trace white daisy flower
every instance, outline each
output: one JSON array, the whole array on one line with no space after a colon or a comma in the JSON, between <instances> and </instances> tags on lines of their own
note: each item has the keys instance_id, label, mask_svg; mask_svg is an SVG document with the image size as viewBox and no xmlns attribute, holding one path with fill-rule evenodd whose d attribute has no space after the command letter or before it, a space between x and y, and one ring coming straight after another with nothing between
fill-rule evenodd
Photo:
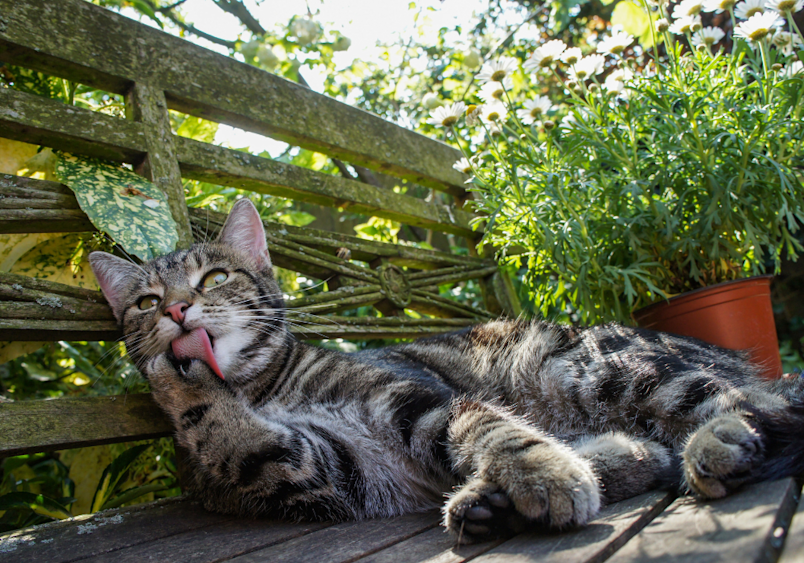
<instances>
[{"instance_id":1,"label":"white daisy flower","mask_svg":"<svg viewBox=\"0 0 804 563\"><path fill-rule=\"evenodd\" d=\"M793 61L785 67L781 75L787 78L791 78L797 74L804 73L804 63L801 61Z\"/></svg>"},{"instance_id":2,"label":"white daisy flower","mask_svg":"<svg viewBox=\"0 0 804 563\"><path fill-rule=\"evenodd\" d=\"M581 49L576 47L571 48L567 48L561 56L561 60L565 63L569 65L573 65L581 59L583 55Z\"/></svg>"},{"instance_id":3,"label":"white daisy flower","mask_svg":"<svg viewBox=\"0 0 804 563\"><path fill-rule=\"evenodd\" d=\"M485 122L492 123L503 121L507 115L507 108L501 103L497 101L482 106L481 116Z\"/></svg>"},{"instance_id":4,"label":"white daisy flower","mask_svg":"<svg viewBox=\"0 0 804 563\"><path fill-rule=\"evenodd\" d=\"M530 125L537 121L542 116L546 114L552 107L552 105L549 98L545 96L540 96L533 100L527 100L524 104L524 108L516 111L517 115L523 124Z\"/></svg>"},{"instance_id":5,"label":"white daisy flower","mask_svg":"<svg viewBox=\"0 0 804 563\"><path fill-rule=\"evenodd\" d=\"M672 17L676 19L687 16L694 16L699 15L703 7L704 0L683 0L678 4L677 4L673 10Z\"/></svg>"},{"instance_id":6,"label":"white daisy flower","mask_svg":"<svg viewBox=\"0 0 804 563\"><path fill-rule=\"evenodd\" d=\"M483 65L480 71L475 78L482 83L487 83L492 81L496 82L500 82L511 75L517 69L517 60L511 57L500 57Z\"/></svg>"},{"instance_id":7,"label":"white daisy flower","mask_svg":"<svg viewBox=\"0 0 804 563\"><path fill-rule=\"evenodd\" d=\"M634 74L629 68L618 68L609 74L604 81L603 87L610 92L622 93L625 89L625 85L633 79Z\"/></svg>"},{"instance_id":8,"label":"white daisy flower","mask_svg":"<svg viewBox=\"0 0 804 563\"><path fill-rule=\"evenodd\" d=\"M485 83L478 94L483 101L487 103L497 100L502 100L506 90L510 92L513 85L513 80L509 77L507 77L501 82L492 81Z\"/></svg>"},{"instance_id":9,"label":"white daisy flower","mask_svg":"<svg viewBox=\"0 0 804 563\"><path fill-rule=\"evenodd\" d=\"M634 40L633 36L625 32L620 31L615 33L611 36L601 41L597 46L597 52L605 54L608 53L615 55L622 53Z\"/></svg>"},{"instance_id":10,"label":"white daisy flower","mask_svg":"<svg viewBox=\"0 0 804 563\"><path fill-rule=\"evenodd\" d=\"M456 170L465 174L472 174L472 166L467 158L463 157L454 163L452 167Z\"/></svg>"},{"instance_id":11,"label":"white daisy flower","mask_svg":"<svg viewBox=\"0 0 804 563\"><path fill-rule=\"evenodd\" d=\"M551 40L537 48L525 62L522 67L529 72L535 72L543 68L549 67L560 57L567 47L563 41L559 40Z\"/></svg>"},{"instance_id":12,"label":"white daisy flower","mask_svg":"<svg viewBox=\"0 0 804 563\"><path fill-rule=\"evenodd\" d=\"M683 35L688 33L692 33L695 28L701 29L701 20L699 16L687 16L675 20L670 27L669 31L674 34L679 35Z\"/></svg>"},{"instance_id":13,"label":"white daisy flower","mask_svg":"<svg viewBox=\"0 0 804 563\"><path fill-rule=\"evenodd\" d=\"M475 125L479 122L480 116L482 110L482 106L480 107L473 104L467 107L465 111L466 117L466 126L471 127Z\"/></svg>"},{"instance_id":14,"label":"white daisy flower","mask_svg":"<svg viewBox=\"0 0 804 563\"><path fill-rule=\"evenodd\" d=\"M718 27L708 26L694 33L692 40L694 46L703 45L710 47L721 40L726 34Z\"/></svg>"},{"instance_id":15,"label":"white daisy flower","mask_svg":"<svg viewBox=\"0 0 804 563\"><path fill-rule=\"evenodd\" d=\"M744 0L736 4L734 11L735 17L741 19L747 19L756 14L765 12L765 0Z\"/></svg>"},{"instance_id":16,"label":"white daisy flower","mask_svg":"<svg viewBox=\"0 0 804 563\"><path fill-rule=\"evenodd\" d=\"M770 10L777 12L781 14L798 12L804 8L804 0L767 0L764 5Z\"/></svg>"},{"instance_id":17,"label":"white daisy flower","mask_svg":"<svg viewBox=\"0 0 804 563\"><path fill-rule=\"evenodd\" d=\"M427 122L433 125L447 127L454 125L458 120L466 108L466 105L462 102L456 102L445 106L436 108L430 113L430 117Z\"/></svg>"},{"instance_id":18,"label":"white daisy flower","mask_svg":"<svg viewBox=\"0 0 804 563\"><path fill-rule=\"evenodd\" d=\"M577 81L581 81L601 73L604 69L605 57L599 54L593 54L583 58L571 68L569 73L571 78Z\"/></svg>"},{"instance_id":19,"label":"white daisy flower","mask_svg":"<svg viewBox=\"0 0 804 563\"><path fill-rule=\"evenodd\" d=\"M703 7L703 11L708 12L720 13L729 10L736 4L737 0L704 0Z\"/></svg>"},{"instance_id":20,"label":"white daisy flower","mask_svg":"<svg viewBox=\"0 0 804 563\"><path fill-rule=\"evenodd\" d=\"M782 22L776 12L764 12L755 14L745 21L737 25L734 31L734 36L743 38L752 42L756 42L764 38Z\"/></svg>"},{"instance_id":21,"label":"white daisy flower","mask_svg":"<svg viewBox=\"0 0 804 563\"><path fill-rule=\"evenodd\" d=\"M794 49L800 47L802 44L801 40L798 36L786 31L780 31L775 33L772 40L773 44L785 55L791 55Z\"/></svg>"}]
</instances>

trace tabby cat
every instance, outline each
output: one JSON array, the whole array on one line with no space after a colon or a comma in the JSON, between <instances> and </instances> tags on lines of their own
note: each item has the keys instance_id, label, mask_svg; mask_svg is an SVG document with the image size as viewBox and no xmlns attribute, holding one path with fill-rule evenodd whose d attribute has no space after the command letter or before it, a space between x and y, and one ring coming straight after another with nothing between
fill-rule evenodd
<instances>
[{"instance_id":1,"label":"tabby cat","mask_svg":"<svg viewBox=\"0 0 804 563\"><path fill-rule=\"evenodd\" d=\"M189 451L194 465L193 489L209 510L295 519L340 520L391 516L428 509L444 502L444 525L461 542L472 542L532 526L562 527L585 524L596 515L600 506L660 487L683 485L703 498L720 498L745 483L795 474L804 470L804 386L797 377L765 382L743 353L722 349L693 339L614 325L580 328L530 321L502 320L382 349L346 354L301 344L288 331L282 292L275 281L260 218L249 200L236 203L216 242L195 245L139 266L99 251L89 256L95 275L124 332L128 351L151 385L153 395L175 424L178 443Z\"/></svg>"}]
</instances>

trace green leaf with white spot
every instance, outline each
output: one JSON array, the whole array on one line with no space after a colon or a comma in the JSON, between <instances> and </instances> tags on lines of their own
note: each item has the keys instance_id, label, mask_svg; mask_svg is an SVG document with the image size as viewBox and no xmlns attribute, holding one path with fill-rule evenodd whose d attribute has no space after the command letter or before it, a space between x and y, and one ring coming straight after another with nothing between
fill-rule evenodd
<instances>
[{"instance_id":1,"label":"green leaf with white spot","mask_svg":"<svg viewBox=\"0 0 804 563\"><path fill-rule=\"evenodd\" d=\"M159 255L171 252L175 249L178 239L177 227L169 209L166 197L158 187L131 171L96 159L84 158L60 152L56 169L56 176L75 192L79 205L96 228L107 233L129 253L143 260L149 260Z\"/></svg>"}]
</instances>

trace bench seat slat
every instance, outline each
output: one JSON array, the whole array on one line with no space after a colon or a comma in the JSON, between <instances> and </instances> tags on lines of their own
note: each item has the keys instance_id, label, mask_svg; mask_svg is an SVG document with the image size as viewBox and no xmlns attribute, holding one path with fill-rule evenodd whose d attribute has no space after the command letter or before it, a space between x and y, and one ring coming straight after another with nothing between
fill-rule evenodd
<instances>
[{"instance_id":1,"label":"bench seat slat","mask_svg":"<svg viewBox=\"0 0 804 563\"><path fill-rule=\"evenodd\" d=\"M302 537L232 559L235 563L246 563L270 561L274 563L291 563L304 562L317 563L324 562L333 563L350 562L436 527L441 519L440 511L432 511L424 513L404 515L396 518L370 520L337 524Z\"/></svg>"},{"instance_id":2,"label":"bench seat slat","mask_svg":"<svg viewBox=\"0 0 804 563\"><path fill-rule=\"evenodd\" d=\"M582 528L558 533L554 532L523 534L512 539L473 560L478 563L502 563L508 561L538 561L542 563L594 563L604 561L665 509L675 497L674 493L665 491L655 491L605 507L593 522Z\"/></svg>"},{"instance_id":3,"label":"bench seat slat","mask_svg":"<svg viewBox=\"0 0 804 563\"><path fill-rule=\"evenodd\" d=\"M779 541L784 540L784 550L778 563L799 563L804 560L804 497L802 497L798 504L798 508L793 518L785 540L784 536L778 538Z\"/></svg>"},{"instance_id":4,"label":"bench seat slat","mask_svg":"<svg viewBox=\"0 0 804 563\"><path fill-rule=\"evenodd\" d=\"M776 561L781 547L781 540L794 512L800 488L792 477L776 481L765 482L750 486L736 494L714 501L703 502L689 496L678 499L611 558L610 563L633 563L647 561L654 563L666 563L682 561L709 562Z\"/></svg>"},{"instance_id":5,"label":"bench seat slat","mask_svg":"<svg viewBox=\"0 0 804 563\"><path fill-rule=\"evenodd\" d=\"M221 525L234 518L207 512L197 503L181 498L173 498L146 504L104 511L90 516L84 516L16 531L0 536L0 562L31 563L67 563L105 554L205 527Z\"/></svg>"}]
</instances>

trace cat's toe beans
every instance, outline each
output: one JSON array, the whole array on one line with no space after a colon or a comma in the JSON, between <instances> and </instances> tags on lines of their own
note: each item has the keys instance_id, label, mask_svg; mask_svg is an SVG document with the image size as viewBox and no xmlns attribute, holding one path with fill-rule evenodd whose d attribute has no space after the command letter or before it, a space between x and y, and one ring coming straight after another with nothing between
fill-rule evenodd
<instances>
[{"instance_id":1,"label":"cat's toe beans","mask_svg":"<svg viewBox=\"0 0 804 563\"><path fill-rule=\"evenodd\" d=\"M487 499L490 505L500 508L507 508L512 504L509 498L506 494L501 492L497 492L488 495Z\"/></svg>"},{"instance_id":2,"label":"cat's toe beans","mask_svg":"<svg viewBox=\"0 0 804 563\"><path fill-rule=\"evenodd\" d=\"M491 509L487 506L481 505L476 505L478 506L473 506L467 509L465 513L465 517L469 520L483 520L492 518L494 514Z\"/></svg>"}]
</instances>

